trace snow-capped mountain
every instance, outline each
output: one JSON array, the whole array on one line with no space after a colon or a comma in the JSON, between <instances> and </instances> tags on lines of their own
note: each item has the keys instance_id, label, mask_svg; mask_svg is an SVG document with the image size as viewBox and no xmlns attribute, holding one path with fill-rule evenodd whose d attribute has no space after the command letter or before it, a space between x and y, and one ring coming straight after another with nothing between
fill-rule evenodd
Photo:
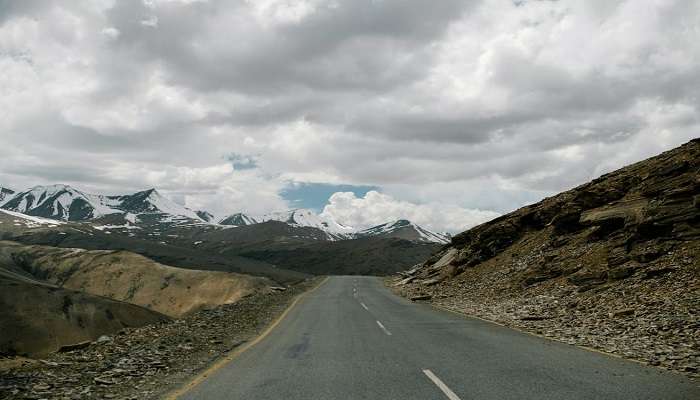
<instances>
[{"instance_id":1,"label":"snow-capped mountain","mask_svg":"<svg viewBox=\"0 0 700 400\"><path fill-rule=\"evenodd\" d=\"M28 190L17 193L3 203L2 208L28 215L60 220L77 221L97 218L117 211L105 204L107 199L103 196L87 194L66 185L51 185L47 186L36 186Z\"/></svg>"},{"instance_id":2,"label":"snow-capped mountain","mask_svg":"<svg viewBox=\"0 0 700 400\"><path fill-rule=\"evenodd\" d=\"M203 221L196 212L174 202L161 195L157 190L152 188L148 190L138 192L130 195L116 196L108 196L109 203L112 207L121 211L137 215L142 214L164 214L177 217L185 217L197 221Z\"/></svg>"},{"instance_id":3,"label":"snow-capped mountain","mask_svg":"<svg viewBox=\"0 0 700 400\"><path fill-rule=\"evenodd\" d=\"M224 218L218 222L222 225L240 226L244 226L251 225L259 223L255 218L247 215L243 213L237 213Z\"/></svg>"},{"instance_id":4,"label":"snow-capped mountain","mask_svg":"<svg viewBox=\"0 0 700 400\"><path fill-rule=\"evenodd\" d=\"M3 187L0 186L0 205L1 205L11 197L15 192L9 188Z\"/></svg>"},{"instance_id":5,"label":"snow-capped mountain","mask_svg":"<svg viewBox=\"0 0 700 400\"><path fill-rule=\"evenodd\" d=\"M401 219L396 221L383 224L360 231L353 235L357 238L368 237L392 237L405 239L413 241L439 243L450 243L450 238L448 235L440 234L430 231L422 227L407 220Z\"/></svg>"},{"instance_id":6,"label":"snow-capped mountain","mask_svg":"<svg viewBox=\"0 0 700 400\"><path fill-rule=\"evenodd\" d=\"M253 216L242 213L237 213L227 217L219 221L221 225L244 226L256 224L271 221L276 221L283 222L293 227L310 227L318 229L326 233L328 240L340 240L350 238L355 231L354 229L338 223L331 218L319 215L308 209L291 209L293 210L279 211L257 216Z\"/></svg>"},{"instance_id":7,"label":"snow-capped mountain","mask_svg":"<svg viewBox=\"0 0 700 400\"><path fill-rule=\"evenodd\" d=\"M355 232L353 228L340 224L328 216L321 216L308 209L294 209L285 211L269 213L255 218L256 221L263 222L273 220L287 223L293 225L317 228L332 234L339 235L349 235Z\"/></svg>"},{"instance_id":8,"label":"snow-capped mountain","mask_svg":"<svg viewBox=\"0 0 700 400\"><path fill-rule=\"evenodd\" d=\"M101 227L107 226L128 228L136 225L145 226L164 226L202 224L213 225L246 226L271 221L283 222L294 228L315 228L325 233L325 239L330 241L371 237L400 238L417 242L449 243L449 236L435 233L406 220L399 220L363 230L357 230L339 223L328 215L319 215L308 209L295 209L254 216L241 213L234 214L219 220L210 213L202 210L193 211L166 198L155 189L150 189L126 195L109 196L86 193L67 185L36 186L23 192L15 193L7 189L0 188L0 208L25 215L63 221L93 221Z\"/></svg>"},{"instance_id":9,"label":"snow-capped mountain","mask_svg":"<svg viewBox=\"0 0 700 400\"><path fill-rule=\"evenodd\" d=\"M35 227L44 226L57 226L64 223L63 222L51 219L41 218L42 217L31 216L16 212L7 210L0 209L0 220L6 218L12 221L14 226L22 226L31 228Z\"/></svg>"},{"instance_id":10,"label":"snow-capped mountain","mask_svg":"<svg viewBox=\"0 0 700 400\"><path fill-rule=\"evenodd\" d=\"M32 216L69 221L83 221L95 219L113 214L126 214L128 220L135 220L134 215L156 215L167 220L186 220L203 221L195 212L173 202L163 196L154 189L143 191L128 195L112 196L89 194L66 185L51 185L47 186L36 186L26 191L16 193L1 206L4 209Z\"/></svg>"},{"instance_id":11,"label":"snow-capped mountain","mask_svg":"<svg viewBox=\"0 0 700 400\"><path fill-rule=\"evenodd\" d=\"M202 210L197 210L195 212L199 218L206 222L210 222L211 223L215 222L216 217L212 214L206 211Z\"/></svg>"},{"instance_id":12,"label":"snow-capped mountain","mask_svg":"<svg viewBox=\"0 0 700 400\"><path fill-rule=\"evenodd\" d=\"M241 213L234 214L219 221L220 225L244 226L271 221L278 221L286 223L292 226L317 228L327 233L329 240L339 240L370 237L400 238L420 242L447 243L451 240L448 235L435 233L406 220L399 220L387 223L367 229L358 231L353 228L341 224L326 215L319 215L308 209L294 209L285 211L275 212L258 216L251 216Z\"/></svg>"}]
</instances>

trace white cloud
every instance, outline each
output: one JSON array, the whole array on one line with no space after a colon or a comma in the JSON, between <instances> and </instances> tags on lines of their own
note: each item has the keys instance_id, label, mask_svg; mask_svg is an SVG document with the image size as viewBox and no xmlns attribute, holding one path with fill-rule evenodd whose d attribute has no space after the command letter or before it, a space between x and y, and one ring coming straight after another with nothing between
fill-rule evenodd
<instances>
[{"instance_id":1,"label":"white cloud","mask_svg":"<svg viewBox=\"0 0 700 400\"><path fill-rule=\"evenodd\" d=\"M155 28L158 26L159 21L157 16L150 16L150 17L143 19L140 21L141 25L148 27Z\"/></svg>"},{"instance_id":2,"label":"white cloud","mask_svg":"<svg viewBox=\"0 0 700 400\"><path fill-rule=\"evenodd\" d=\"M0 15L0 182L15 188L58 182L115 193L155 186L197 208L210 208L216 212L264 212L288 206L277 194L289 181L378 186L384 193L329 206L328 210L355 224L381 223L384 217L402 216L437 229L457 230L480 219L480 210L507 211L584 182L600 174L679 145L700 133L700 32L697 28L700 2L677 0L649 1L526 1L518 2L391 0L380 1L187 1L13 2ZM235 171L224 160L228 154L253 155L258 168Z\"/></svg>"},{"instance_id":3,"label":"white cloud","mask_svg":"<svg viewBox=\"0 0 700 400\"><path fill-rule=\"evenodd\" d=\"M333 218L342 224L362 229L399 219L407 219L434 231L441 232L447 231L453 233L459 232L499 216L496 212L473 209L467 209L454 205L438 203L422 204L416 204L405 201L398 200L389 195L380 193L376 191L368 191L364 197L357 198L353 192L337 192L332 195L322 214Z\"/></svg>"},{"instance_id":4,"label":"white cloud","mask_svg":"<svg viewBox=\"0 0 700 400\"><path fill-rule=\"evenodd\" d=\"M110 39L114 40L118 38L120 34L119 30L113 27L107 27L102 30L101 33Z\"/></svg>"}]
</instances>

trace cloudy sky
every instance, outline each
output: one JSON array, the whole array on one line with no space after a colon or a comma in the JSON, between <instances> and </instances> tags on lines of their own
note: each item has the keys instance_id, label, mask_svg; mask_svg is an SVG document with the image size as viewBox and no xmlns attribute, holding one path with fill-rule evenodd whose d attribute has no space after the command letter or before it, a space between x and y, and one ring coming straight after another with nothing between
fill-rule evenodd
<instances>
[{"instance_id":1,"label":"cloudy sky","mask_svg":"<svg viewBox=\"0 0 700 400\"><path fill-rule=\"evenodd\" d=\"M170 0L68 1L0 0L0 185L20 189L39 184L68 183L89 192L115 194L156 187L176 201L219 214L241 211L256 213L298 206L315 208L349 225L366 226L403 216L435 230L456 231L594 178L600 174L684 143L700 133L700 2L685 0L488 1L358 0L300 0L202 1Z\"/></svg>"}]
</instances>

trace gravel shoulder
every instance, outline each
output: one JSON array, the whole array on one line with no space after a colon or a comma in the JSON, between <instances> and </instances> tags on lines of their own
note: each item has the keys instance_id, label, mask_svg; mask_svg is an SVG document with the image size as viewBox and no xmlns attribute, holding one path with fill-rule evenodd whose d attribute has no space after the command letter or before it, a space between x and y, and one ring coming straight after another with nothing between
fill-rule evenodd
<instances>
[{"instance_id":1,"label":"gravel shoulder","mask_svg":"<svg viewBox=\"0 0 700 400\"><path fill-rule=\"evenodd\" d=\"M700 209L700 139L695 139L677 148L601 176L585 184L506 214L454 236L451 242L425 262L399 274L392 284L398 293L415 301L425 301L450 310L482 318L570 344L587 347L684 374L697 379L700 375Z\"/></svg>"},{"instance_id":2,"label":"gravel shoulder","mask_svg":"<svg viewBox=\"0 0 700 400\"><path fill-rule=\"evenodd\" d=\"M44 359L10 358L0 358L0 399L156 399L177 388L230 352L254 338L287 309L295 297L308 290L318 283L318 278L269 294L257 294L244 298L236 303L198 312L182 319L135 329L125 329L112 336L106 336L73 351L52 354Z\"/></svg>"},{"instance_id":3,"label":"gravel shoulder","mask_svg":"<svg viewBox=\"0 0 700 400\"><path fill-rule=\"evenodd\" d=\"M665 270L665 274L651 278L643 273L632 276L624 282L610 282L587 291L579 291L564 278L556 279L521 290L514 290L505 286L517 266L498 257L452 280L427 285L419 283L402 283L403 277L386 279L386 283L396 294L465 315L476 317L554 340L595 350L683 374L697 381L700 376L700 270L695 257L700 248L695 244L680 248L656 261L654 271Z\"/></svg>"}]
</instances>

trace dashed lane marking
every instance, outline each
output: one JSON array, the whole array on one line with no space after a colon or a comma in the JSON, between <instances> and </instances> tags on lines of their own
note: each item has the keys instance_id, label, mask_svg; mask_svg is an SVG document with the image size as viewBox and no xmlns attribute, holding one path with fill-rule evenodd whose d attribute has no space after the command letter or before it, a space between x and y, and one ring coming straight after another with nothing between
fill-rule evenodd
<instances>
[{"instance_id":1,"label":"dashed lane marking","mask_svg":"<svg viewBox=\"0 0 700 400\"><path fill-rule=\"evenodd\" d=\"M459 396L458 396L441 380L429 369L422 369L423 373L442 391L449 400L461 400Z\"/></svg>"},{"instance_id":2,"label":"dashed lane marking","mask_svg":"<svg viewBox=\"0 0 700 400\"><path fill-rule=\"evenodd\" d=\"M377 320L376 322L380 328L384 331L385 334L390 336L392 335L391 333L381 322Z\"/></svg>"}]
</instances>

